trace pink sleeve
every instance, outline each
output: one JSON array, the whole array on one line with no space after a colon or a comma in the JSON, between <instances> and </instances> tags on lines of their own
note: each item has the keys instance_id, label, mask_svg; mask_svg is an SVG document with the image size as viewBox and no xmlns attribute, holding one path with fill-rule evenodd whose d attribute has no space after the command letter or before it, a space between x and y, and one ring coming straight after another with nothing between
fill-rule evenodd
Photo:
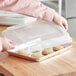
<instances>
[{"instance_id":1,"label":"pink sleeve","mask_svg":"<svg viewBox=\"0 0 76 76\"><path fill-rule=\"evenodd\" d=\"M0 0L0 10L3 10L10 11L18 13L29 16L34 17L47 21L51 22L53 19L55 12L54 10L48 7L37 1L33 0Z\"/></svg>"}]
</instances>

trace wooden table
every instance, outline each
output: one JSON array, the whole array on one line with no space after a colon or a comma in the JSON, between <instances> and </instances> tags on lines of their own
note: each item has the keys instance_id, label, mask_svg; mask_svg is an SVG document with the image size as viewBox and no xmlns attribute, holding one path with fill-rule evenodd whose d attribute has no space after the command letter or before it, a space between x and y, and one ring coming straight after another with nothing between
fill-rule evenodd
<instances>
[{"instance_id":1,"label":"wooden table","mask_svg":"<svg viewBox=\"0 0 76 76\"><path fill-rule=\"evenodd\" d=\"M69 49L68 48L68 52L66 49L66 52L60 55L50 59L40 62L33 62L22 59L16 57L10 56L4 60L0 62L0 66L1 66L7 70L15 76L52 76L57 75L61 76L58 74L62 74L71 72L75 72L76 70L76 43L74 39L73 43L73 47ZM6 28L8 27L0 26L0 32ZM64 76L66 76L65 74ZM68 76L70 76L69 74Z\"/></svg>"}]
</instances>

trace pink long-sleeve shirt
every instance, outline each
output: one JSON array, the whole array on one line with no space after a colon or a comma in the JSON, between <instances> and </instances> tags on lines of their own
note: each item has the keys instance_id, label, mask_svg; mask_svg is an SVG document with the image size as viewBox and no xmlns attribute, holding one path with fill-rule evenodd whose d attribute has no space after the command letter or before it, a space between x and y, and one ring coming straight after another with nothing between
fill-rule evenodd
<instances>
[{"instance_id":1,"label":"pink long-sleeve shirt","mask_svg":"<svg viewBox=\"0 0 76 76\"><path fill-rule=\"evenodd\" d=\"M0 10L4 10L14 12L25 15L38 18L43 20L51 22L53 19L55 12L54 10L44 5L38 1L32 0L0 0Z\"/></svg>"}]
</instances>

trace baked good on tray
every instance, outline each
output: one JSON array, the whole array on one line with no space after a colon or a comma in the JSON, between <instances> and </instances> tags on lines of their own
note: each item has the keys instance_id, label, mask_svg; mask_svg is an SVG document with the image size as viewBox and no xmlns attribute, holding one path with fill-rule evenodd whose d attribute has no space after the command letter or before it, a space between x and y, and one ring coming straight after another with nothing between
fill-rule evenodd
<instances>
[{"instance_id":1,"label":"baked good on tray","mask_svg":"<svg viewBox=\"0 0 76 76\"><path fill-rule=\"evenodd\" d=\"M31 57L36 58L40 58L42 55L42 51L36 51L32 53Z\"/></svg>"},{"instance_id":2,"label":"baked good on tray","mask_svg":"<svg viewBox=\"0 0 76 76\"><path fill-rule=\"evenodd\" d=\"M60 50L64 48L64 46L60 45L58 46L53 47L53 50L56 51Z\"/></svg>"},{"instance_id":3,"label":"baked good on tray","mask_svg":"<svg viewBox=\"0 0 76 76\"><path fill-rule=\"evenodd\" d=\"M31 54L31 52L27 50L28 51L24 50L19 50L18 49L17 54L25 56L30 56Z\"/></svg>"},{"instance_id":4,"label":"baked good on tray","mask_svg":"<svg viewBox=\"0 0 76 76\"><path fill-rule=\"evenodd\" d=\"M53 48L47 48L42 51L42 55L47 55L53 53Z\"/></svg>"}]
</instances>

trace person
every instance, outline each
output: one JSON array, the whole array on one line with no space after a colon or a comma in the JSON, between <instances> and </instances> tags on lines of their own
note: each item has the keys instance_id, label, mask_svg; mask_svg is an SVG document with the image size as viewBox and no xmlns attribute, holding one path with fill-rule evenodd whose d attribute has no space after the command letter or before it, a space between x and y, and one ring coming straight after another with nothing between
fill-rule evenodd
<instances>
[{"instance_id":1,"label":"person","mask_svg":"<svg viewBox=\"0 0 76 76\"><path fill-rule=\"evenodd\" d=\"M40 2L35 0L0 0L0 10L10 11L11 12L15 12L20 14L29 16L44 20L50 22L52 22L58 25L62 26L66 29L68 29L68 25L66 19L59 15L54 9L50 8L47 6L46 6ZM13 44L12 41L11 41L6 38L0 38L0 50L4 50L3 49L7 50L13 48Z\"/></svg>"}]
</instances>

